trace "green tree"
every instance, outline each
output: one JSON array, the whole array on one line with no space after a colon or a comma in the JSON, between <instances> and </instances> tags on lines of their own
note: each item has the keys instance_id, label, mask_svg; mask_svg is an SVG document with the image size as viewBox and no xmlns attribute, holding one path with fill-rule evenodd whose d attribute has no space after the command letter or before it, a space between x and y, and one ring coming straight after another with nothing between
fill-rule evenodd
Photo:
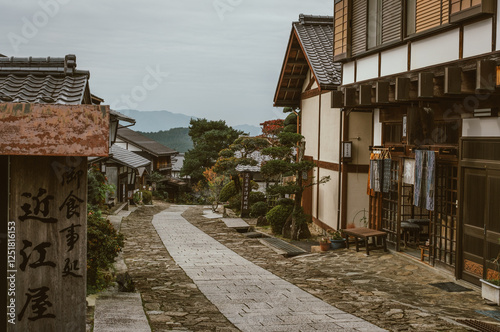
<instances>
[{"instance_id":1,"label":"green tree","mask_svg":"<svg viewBox=\"0 0 500 332\"><path fill-rule=\"evenodd\" d=\"M213 170L219 174L224 174L231 177L235 184L238 192L241 192L241 184L239 178L239 172L235 169L239 165L257 166L259 162L251 156L255 151L260 151L270 145L269 140L262 137L253 137L243 136L238 138L227 148L220 151L219 156Z\"/></svg>"},{"instance_id":2,"label":"green tree","mask_svg":"<svg viewBox=\"0 0 500 332\"><path fill-rule=\"evenodd\" d=\"M230 146L239 135L243 134L243 132L232 128L226 125L225 121L221 120L217 121L210 121L206 119L190 119L189 135L193 142L194 148L186 152L183 166L181 170L181 176L189 176L194 183L201 181L205 184L206 180L203 174L205 170L211 168L215 163L218 157L220 151Z\"/></svg>"},{"instance_id":3,"label":"green tree","mask_svg":"<svg viewBox=\"0 0 500 332\"><path fill-rule=\"evenodd\" d=\"M278 134L278 144L265 148L262 152L266 155L270 156L271 160L267 161L261 168L262 174L268 178L285 177L291 177L293 181L284 181L268 188L270 194L278 195L282 197L287 194L294 196L294 204L292 214L291 223L287 222L283 227L283 234L286 235L290 234L291 239L296 239L308 233L306 218L301 207L302 195L305 189L310 186L317 184L325 183L330 180L330 177L323 177L316 182L312 181L304 181L304 175L316 166L312 161L304 160L305 142L303 136L295 132L290 132L285 130ZM296 112L290 109L285 109L284 112Z\"/></svg>"}]
</instances>

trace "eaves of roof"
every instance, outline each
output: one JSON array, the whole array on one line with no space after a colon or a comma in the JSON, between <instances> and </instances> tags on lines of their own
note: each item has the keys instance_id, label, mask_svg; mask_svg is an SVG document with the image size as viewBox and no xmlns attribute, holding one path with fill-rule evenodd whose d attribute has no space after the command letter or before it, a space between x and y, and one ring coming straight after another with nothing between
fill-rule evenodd
<instances>
[{"instance_id":1,"label":"eaves of roof","mask_svg":"<svg viewBox=\"0 0 500 332\"><path fill-rule=\"evenodd\" d=\"M35 58L31 57L27 58L17 57L0 57L0 102L15 102L57 104L73 105L86 104L92 104L91 96L88 83L91 74L88 71L76 70L76 56L72 55L68 55L63 58Z\"/></svg>"},{"instance_id":2,"label":"eaves of roof","mask_svg":"<svg viewBox=\"0 0 500 332\"><path fill-rule=\"evenodd\" d=\"M125 166L135 169L142 167L145 167L151 164L151 161L135 153L119 147L115 145L111 145L111 151L109 159L117 162Z\"/></svg>"},{"instance_id":3,"label":"eaves of roof","mask_svg":"<svg viewBox=\"0 0 500 332\"><path fill-rule=\"evenodd\" d=\"M117 136L121 139L143 150L156 157L174 155L178 153L178 152L143 135L128 128L119 127Z\"/></svg>"},{"instance_id":4,"label":"eaves of roof","mask_svg":"<svg viewBox=\"0 0 500 332\"><path fill-rule=\"evenodd\" d=\"M303 85L307 75L308 70L311 70L314 79L321 90L334 90L341 84L341 64L333 62L333 17L327 16L310 16L301 14L298 22L293 22L292 29L286 54L283 63L279 81L276 90L274 100L274 106L286 106L299 107Z\"/></svg>"}]
</instances>

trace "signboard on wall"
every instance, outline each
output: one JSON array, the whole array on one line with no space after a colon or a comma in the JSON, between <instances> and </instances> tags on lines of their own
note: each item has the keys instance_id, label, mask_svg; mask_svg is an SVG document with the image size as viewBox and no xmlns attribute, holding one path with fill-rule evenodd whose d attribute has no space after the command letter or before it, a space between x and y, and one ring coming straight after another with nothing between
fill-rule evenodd
<instances>
[{"instance_id":1,"label":"signboard on wall","mask_svg":"<svg viewBox=\"0 0 500 332\"><path fill-rule=\"evenodd\" d=\"M10 212L8 220L7 279L7 332L36 331L85 331L86 297L86 283L87 211L86 207L87 175L87 159L79 157L51 157L11 156L10 161Z\"/></svg>"}]
</instances>

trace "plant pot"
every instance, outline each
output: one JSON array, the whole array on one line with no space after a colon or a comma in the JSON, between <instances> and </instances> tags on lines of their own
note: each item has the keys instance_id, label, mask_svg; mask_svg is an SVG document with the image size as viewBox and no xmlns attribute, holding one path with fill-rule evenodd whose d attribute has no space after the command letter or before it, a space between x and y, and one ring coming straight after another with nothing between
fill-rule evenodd
<instances>
[{"instance_id":1,"label":"plant pot","mask_svg":"<svg viewBox=\"0 0 500 332\"><path fill-rule=\"evenodd\" d=\"M322 251L326 251L330 249L330 243L326 242L324 243L320 242L319 244L320 246L320 250Z\"/></svg>"},{"instance_id":2,"label":"plant pot","mask_svg":"<svg viewBox=\"0 0 500 332\"><path fill-rule=\"evenodd\" d=\"M486 299L497 304L498 306L500 303L500 286L498 286L487 281L482 279L480 279L480 280L482 284L482 298Z\"/></svg>"},{"instance_id":3,"label":"plant pot","mask_svg":"<svg viewBox=\"0 0 500 332\"><path fill-rule=\"evenodd\" d=\"M332 251L333 250L343 248L345 247L345 243L346 239L344 238L342 239L334 240L330 240L331 244L330 243Z\"/></svg>"}]
</instances>

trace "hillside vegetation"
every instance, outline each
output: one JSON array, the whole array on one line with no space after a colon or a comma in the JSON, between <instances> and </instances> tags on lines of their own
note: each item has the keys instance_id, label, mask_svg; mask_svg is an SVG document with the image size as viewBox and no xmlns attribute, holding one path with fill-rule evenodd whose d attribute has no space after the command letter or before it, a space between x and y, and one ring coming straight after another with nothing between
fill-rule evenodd
<instances>
[{"instance_id":1,"label":"hillside vegetation","mask_svg":"<svg viewBox=\"0 0 500 332\"><path fill-rule=\"evenodd\" d=\"M151 132L140 132L144 135L158 142L179 152L180 153L184 153L193 148L193 143L190 136L188 135L189 129L187 128L173 128L167 131Z\"/></svg>"}]
</instances>

